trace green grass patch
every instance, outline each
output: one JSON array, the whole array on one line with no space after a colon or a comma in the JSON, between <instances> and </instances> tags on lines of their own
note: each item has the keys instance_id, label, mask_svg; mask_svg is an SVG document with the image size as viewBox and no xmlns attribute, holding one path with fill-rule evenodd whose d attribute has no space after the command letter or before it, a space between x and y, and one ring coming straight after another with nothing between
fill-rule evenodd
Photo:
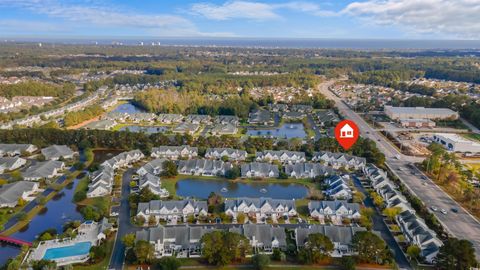
<instances>
[{"instance_id":1,"label":"green grass patch","mask_svg":"<svg viewBox=\"0 0 480 270\"><path fill-rule=\"evenodd\" d=\"M461 135L465 137L465 138L473 140L478 141L480 142L480 134L472 133L466 133L468 134L463 134Z\"/></svg>"}]
</instances>

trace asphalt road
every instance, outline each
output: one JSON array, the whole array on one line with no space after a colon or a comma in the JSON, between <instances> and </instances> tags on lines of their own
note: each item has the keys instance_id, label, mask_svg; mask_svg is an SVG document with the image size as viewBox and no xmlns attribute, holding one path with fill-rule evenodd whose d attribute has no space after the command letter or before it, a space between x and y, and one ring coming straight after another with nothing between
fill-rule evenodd
<instances>
[{"instance_id":1,"label":"asphalt road","mask_svg":"<svg viewBox=\"0 0 480 270\"><path fill-rule=\"evenodd\" d=\"M131 180L131 177L135 170L136 169L129 169L123 174L122 181L122 185L118 224L118 229L114 246L114 249L111 256L109 269L114 269L116 270L123 269L126 248L121 240L124 235L135 232L138 229L130 223L130 209L128 200L128 196L130 192L129 184Z\"/></svg>"},{"instance_id":2,"label":"asphalt road","mask_svg":"<svg viewBox=\"0 0 480 270\"><path fill-rule=\"evenodd\" d=\"M370 126L359 115L354 112L338 97L328 90L328 87L332 85L335 81L330 81L320 85L319 90L330 99L334 100L341 113L347 118L354 121L361 130L361 135L376 141L378 148L386 155L386 163L413 194L419 198L429 207L433 205L440 209L444 209L448 211L446 216L440 212L433 212L449 234L457 238L466 239L472 242L475 248L477 257L480 258L480 225L479 221L464 209L438 186L419 171L416 170L415 175L411 175L411 170L398 171L399 168L407 168L413 162L422 162L422 158L407 156L402 154L384 137L379 134ZM457 208L459 213L452 213L451 208ZM422 176L427 179L423 181ZM422 183L427 181L427 185Z\"/></svg>"}]
</instances>

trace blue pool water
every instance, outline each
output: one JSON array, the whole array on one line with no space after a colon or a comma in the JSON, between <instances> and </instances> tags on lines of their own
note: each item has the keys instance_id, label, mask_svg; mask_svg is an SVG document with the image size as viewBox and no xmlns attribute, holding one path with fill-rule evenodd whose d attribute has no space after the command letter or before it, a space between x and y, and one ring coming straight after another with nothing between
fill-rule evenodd
<instances>
[{"instance_id":1,"label":"blue pool water","mask_svg":"<svg viewBox=\"0 0 480 270\"><path fill-rule=\"evenodd\" d=\"M69 246L62 247L56 248L51 248L47 249L44 256L43 255L43 259L48 260L60 259L61 258L76 256L88 254L90 250L91 244L90 242L82 242Z\"/></svg>"}]
</instances>

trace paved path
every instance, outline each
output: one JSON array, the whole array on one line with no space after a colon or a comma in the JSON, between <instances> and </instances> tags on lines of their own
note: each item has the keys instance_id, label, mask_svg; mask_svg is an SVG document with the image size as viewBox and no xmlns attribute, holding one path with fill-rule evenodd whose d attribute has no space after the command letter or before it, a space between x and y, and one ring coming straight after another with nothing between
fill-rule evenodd
<instances>
[{"instance_id":1,"label":"paved path","mask_svg":"<svg viewBox=\"0 0 480 270\"><path fill-rule=\"evenodd\" d=\"M454 208L458 209L458 213L450 212L446 215L439 212L434 212L435 215L449 233L456 238L467 239L472 242L476 250L476 254L480 259L480 225L479 221L465 210L454 200L433 182L417 170L415 174L411 174L410 170L399 171L399 168L407 168L413 162L420 162L424 159L404 155L388 142L386 138L375 132L373 128L366 123L364 119L350 109L343 101L327 89L335 82L330 81L320 85L319 88L324 95L335 101L336 105L341 113L348 118L356 122L361 131L361 135L376 141L378 148L386 155L386 163L411 192L421 200L428 207L435 204L439 209L443 208L447 210ZM424 186L423 182L428 182ZM428 180L423 180L422 177Z\"/></svg>"},{"instance_id":2,"label":"paved path","mask_svg":"<svg viewBox=\"0 0 480 270\"><path fill-rule=\"evenodd\" d=\"M128 169L123 175L122 180L122 184L120 206L119 212L118 229L116 236L114 247L110 261L109 269L113 269L118 270L123 269L124 260L126 248L121 240L124 235L135 232L138 229L130 223L130 209L128 200L128 196L130 192L129 184L131 180L131 176L136 171L133 169Z\"/></svg>"}]
</instances>

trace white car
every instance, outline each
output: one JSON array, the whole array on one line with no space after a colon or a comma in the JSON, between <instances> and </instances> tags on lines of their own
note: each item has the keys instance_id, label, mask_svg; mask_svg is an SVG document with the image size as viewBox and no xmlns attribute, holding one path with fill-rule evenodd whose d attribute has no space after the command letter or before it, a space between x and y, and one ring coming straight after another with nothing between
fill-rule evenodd
<instances>
[{"instance_id":1,"label":"white car","mask_svg":"<svg viewBox=\"0 0 480 270\"><path fill-rule=\"evenodd\" d=\"M433 206L431 206L431 210L436 212L438 209L437 207ZM442 208L442 210L443 210L443 209Z\"/></svg>"},{"instance_id":2,"label":"white car","mask_svg":"<svg viewBox=\"0 0 480 270\"><path fill-rule=\"evenodd\" d=\"M445 215L447 215L447 211L445 209L441 209L441 213Z\"/></svg>"}]
</instances>

